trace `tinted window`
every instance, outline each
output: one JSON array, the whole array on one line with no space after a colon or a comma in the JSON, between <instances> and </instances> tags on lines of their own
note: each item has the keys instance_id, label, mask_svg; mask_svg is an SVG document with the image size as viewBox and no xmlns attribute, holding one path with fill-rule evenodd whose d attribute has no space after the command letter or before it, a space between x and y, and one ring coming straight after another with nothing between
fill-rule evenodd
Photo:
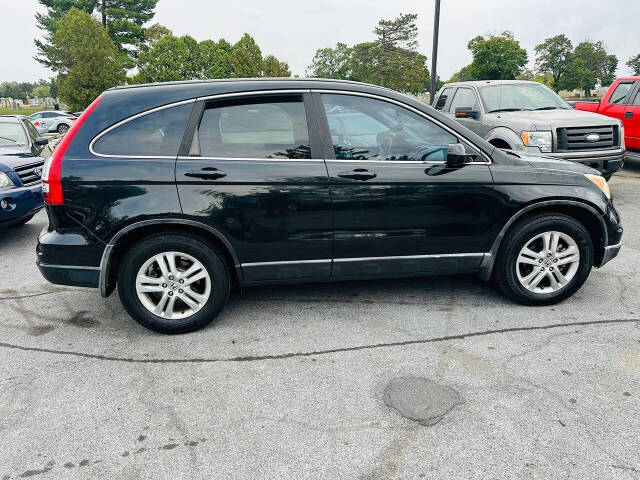
<instances>
[{"instance_id":1,"label":"tinted window","mask_svg":"<svg viewBox=\"0 0 640 480\"><path fill-rule=\"evenodd\" d=\"M238 158L280 158L303 159L311 158L311 152L304 104L300 96L272 96L261 98L242 99L212 104L205 110L192 146L191 154L209 157Z\"/></svg>"},{"instance_id":2,"label":"tinted window","mask_svg":"<svg viewBox=\"0 0 640 480\"><path fill-rule=\"evenodd\" d=\"M621 104L625 103L626 98L634 83L620 83L616 88L611 97L609 101L610 104Z\"/></svg>"},{"instance_id":3,"label":"tinted window","mask_svg":"<svg viewBox=\"0 0 640 480\"><path fill-rule=\"evenodd\" d=\"M177 156L180 145L189 116L194 104L186 104L161 110L140 117L123 124L110 131L98 139L94 144L93 148L96 153L117 156Z\"/></svg>"},{"instance_id":4,"label":"tinted window","mask_svg":"<svg viewBox=\"0 0 640 480\"><path fill-rule=\"evenodd\" d=\"M328 121L336 159L416 161L446 161L448 144L457 143L457 138L432 122L406 109L384 101L356 96L327 94L321 95Z\"/></svg>"},{"instance_id":5,"label":"tinted window","mask_svg":"<svg viewBox=\"0 0 640 480\"><path fill-rule=\"evenodd\" d=\"M632 105L636 106L640 106L640 89L635 96L634 102L633 100Z\"/></svg>"},{"instance_id":6,"label":"tinted window","mask_svg":"<svg viewBox=\"0 0 640 480\"><path fill-rule=\"evenodd\" d=\"M61 116L59 113L49 112L43 112L42 117L45 118L55 118Z\"/></svg>"},{"instance_id":7,"label":"tinted window","mask_svg":"<svg viewBox=\"0 0 640 480\"><path fill-rule=\"evenodd\" d=\"M445 88L444 90L438 99L438 100L435 106L435 109L440 110L442 110L445 106L449 97L451 94L453 90L453 88Z\"/></svg>"},{"instance_id":8,"label":"tinted window","mask_svg":"<svg viewBox=\"0 0 640 480\"><path fill-rule=\"evenodd\" d=\"M449 111L455 114L456 108L470 108L473 110L478 110L478 105L475 93L471 89L467 88L459 88L456 92L450 107Z\"/></svg>"},{"instance_id":9,"label":"tinted window","mask_svg":"<svg viewBox=\"0 0 640 480\"><path fill-rule=\"evenodd\" d=\"M10 147L23 146L27 145L27 138L24 130L19 123L0 123L0 146L5 147Z\"/></svg>"}]
</instances>

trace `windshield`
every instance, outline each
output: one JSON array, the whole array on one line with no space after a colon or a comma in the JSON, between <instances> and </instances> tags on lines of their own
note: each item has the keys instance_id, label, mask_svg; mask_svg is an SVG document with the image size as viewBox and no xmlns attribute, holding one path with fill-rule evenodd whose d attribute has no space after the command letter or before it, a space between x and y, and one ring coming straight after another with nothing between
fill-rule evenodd
<instances>
[{"instance_id":1,"label":"windshield","mask_svg":"<svg viewBox=\"0 0 640 480\"><path fill-rule=\"evenodd\" d=\"M570 107L556 94L542 84L525 83L523 84L511 84L495 85L480 87L479 90L487 112L506 111L518 111L525 110L529 111L538 110L569 109Z\"/></svg>"},{"instance_id":2,"label":"windshield","mask_svg":"<svg viewBox=\"0 0 640 480\"><path fill-rule=\"evenodd\" d=\"M18 123L0 123L0 146L5 147L19 147L26 146L28 143L26 135L23 128Z\"/></svg>"}]
</instances>

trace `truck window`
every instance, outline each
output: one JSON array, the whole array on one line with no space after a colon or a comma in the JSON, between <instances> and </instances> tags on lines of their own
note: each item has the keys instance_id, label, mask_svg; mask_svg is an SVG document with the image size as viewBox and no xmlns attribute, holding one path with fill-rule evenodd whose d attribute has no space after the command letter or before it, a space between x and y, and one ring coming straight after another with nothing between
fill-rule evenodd
<instances>
[{"instance_id":1,"label":"truck window","mask_svg":"<svg viewBox=\"0 0 640 480\"><path fill-rule=\"evenodd\" d=\"M609 102L611 104L624 104L628 94L631 89L633 85L633 82L624 82L626 83L621 83L617 86L615 90L611 96Z\"/></svg>"},{"instance_id":2,"label":"truck window","mask_svg":"<svg viewBox=\"0 0 640 480\"><path fill-rule=\"evenodd\" d=\"M632 105L636 106L640 106L640 89L637 94L636 93L633 103L632 101Z\"/></svg>"},{"instance_id":3,"label":"truck window","mask_svg":"<svg viewBox=\"0 0 640 480\"><path fill-rule=\"evenodd\" d=\"M436 102L435 109L438 110L443 110L447 102L447 101L453 90L453 88L445 88L444 90L438 99L437 104Z\"/></svg>"},{"instance_id":4,"label":"truck window","mask_svg":"<svg viewBox=\"0 0 640 480\"><path fill-rule=\"evenodd\" d=\"M456 92L450 107L450 112L455 113L456 108L469 108L476 111L479 109L477 99L475 94L472 89L466 88L459 88Z\"/></svg>"}]
</instances>

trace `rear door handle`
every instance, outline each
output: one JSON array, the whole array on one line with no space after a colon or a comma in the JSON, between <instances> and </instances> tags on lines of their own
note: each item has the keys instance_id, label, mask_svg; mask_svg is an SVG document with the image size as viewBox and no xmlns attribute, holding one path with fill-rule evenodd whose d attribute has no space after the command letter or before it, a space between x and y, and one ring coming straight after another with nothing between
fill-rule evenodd
<instances>
[{"instance_id":1,"label":"rear door handle","mask_svg":"<svg viewBox=\"0 0 640 480\"><path fill-rule=\"evenodd\" d=\"M377 174L370 172L366 169L362 168L358 168L350 171L342 172L338 173L338 177L342 178L346 178L355 180L364 181L372 179L377 177Z\"/></svg>"},{"instance_id":2,"label":"rear door handle","mask_svg":"<svg viewBox=\"0 0 640 480\"><path fill-rule=\"evenodd\" d=\"M625 112L624 117L627 118L633 118L634 114L635 113L631 111L629 112Z\"/></svg>"},{"instance_id":3,"label":"rear door handle","mask_svg":"<svg viewBox=\"0 0 640 480\"><path fill-rule=\"evenodd\" d=\"M205 179L206 180L214 180L225 177L227 175L225 172L214 167L205 167L201 169L185 172L184 175L188 177Z\"/></svg>"}]
</instances>

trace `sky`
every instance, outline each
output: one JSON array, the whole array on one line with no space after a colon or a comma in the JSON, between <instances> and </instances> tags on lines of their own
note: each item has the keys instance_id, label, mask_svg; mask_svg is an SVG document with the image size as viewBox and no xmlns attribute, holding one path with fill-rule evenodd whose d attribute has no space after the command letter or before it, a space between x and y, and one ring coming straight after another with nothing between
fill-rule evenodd
<instances>
[{"instance_id":1,"label":"sky","mask_svg":"<svg viewBox=\"0 0 640 480\"><path fill-rule=\"evenodd\" d=\"M317 49L333 46L338 42L353 44L374 39L373 29L380 19L392 19L401 13L418 13L419 50L431 60L434 0L159 0L152 23L158 22L170 28L177 35L188 34L199 40L224 38L233 44L246 32L254 36L264 55L271 54L289 63L293 73L303 76ZM512 0L442 0L438 62L438 75L445 80L472 60L466 44L474 36L511 30L529 54L530 65L533 66L535 45L548 37L564 33L576 44L584 40L603 40L610 51L619 57L618 76L630 73L625 64L630 57L640 53L640 37L637 23L640 16L640 0L538 0L527 2ZM36 51L32 40L40 34L33 17L39 6L37 0L0 0L3 22L0 31L0 80L33 81L53 75L33 59Z\"/></svg>"}]
</instances>

